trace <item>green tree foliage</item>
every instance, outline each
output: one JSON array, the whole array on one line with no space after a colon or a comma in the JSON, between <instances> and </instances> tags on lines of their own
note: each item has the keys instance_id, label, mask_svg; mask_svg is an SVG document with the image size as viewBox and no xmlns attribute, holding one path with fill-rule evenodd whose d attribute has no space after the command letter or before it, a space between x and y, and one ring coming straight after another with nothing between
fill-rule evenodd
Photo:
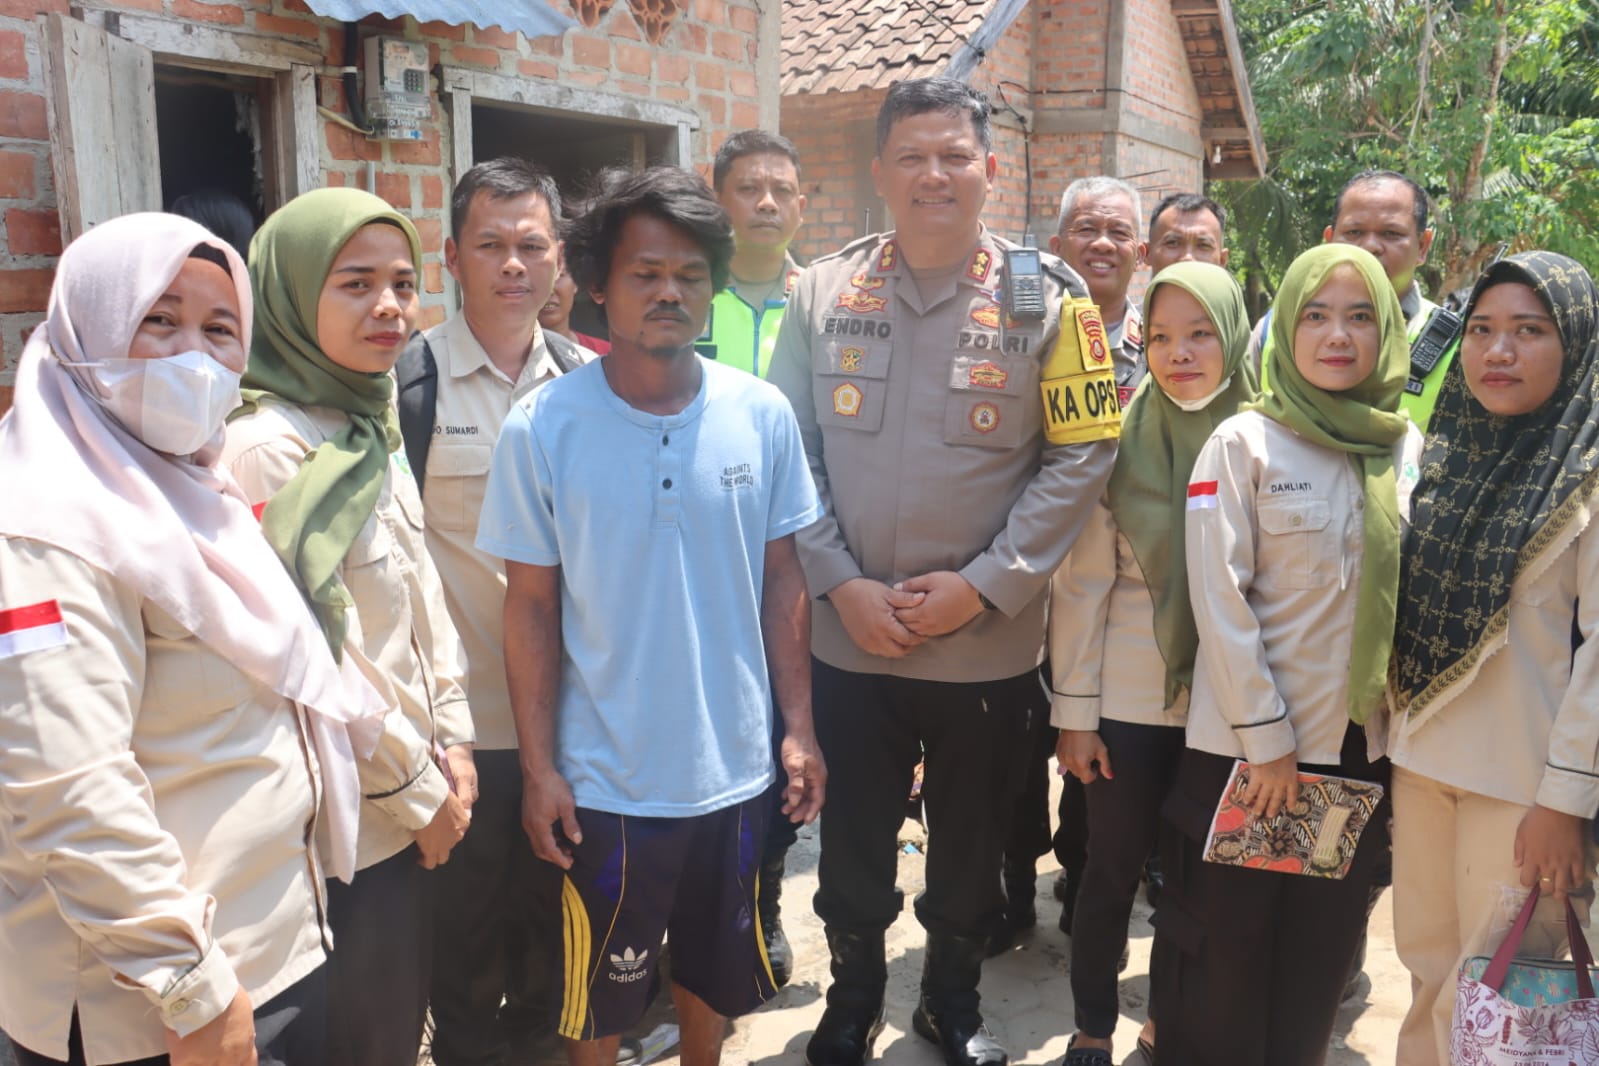
<instances>
[{"instance_id":1,"label":"green tree foliage","mask_svg":"<svg viewBox=\"0 0 1599 1066\"><path fill-rule=\"evenodd\" d=\"M1271 292L1294 253L1320 240L1338 190L1349 177L1365 168L1388 168L1410 174L1433 194L1438 235L1423 283L1437 293L1466 285L1500 245L1556 249L1599 269L1599 0L1232 0L1270 165L1264 182L1214 184L1210 191L1229 206L1233 231L1228 240L1253 298Z\"/></svg>"}]
</instances>

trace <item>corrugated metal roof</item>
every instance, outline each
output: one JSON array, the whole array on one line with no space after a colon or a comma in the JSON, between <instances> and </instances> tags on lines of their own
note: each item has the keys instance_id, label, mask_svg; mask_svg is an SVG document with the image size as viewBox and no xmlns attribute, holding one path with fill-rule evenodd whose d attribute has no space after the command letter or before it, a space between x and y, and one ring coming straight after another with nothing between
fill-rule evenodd
<instances>
[{"instance_id":1,"label":"corrugated metal roof","mask_svg":"<svg viewBox=\"0 0 1599 1066\"><path fill-rule=\"evenodd\" d=\"M525 37L557 36L578 23L573 18L557 11L540 0L306 0L307 4L316 14L341 21L354 21L374 13L393 19L411 14L418 22L438 21L450 24L471 24L486 27L498 26L509 32L521 32Z\"/></svg>"}]
</instances>

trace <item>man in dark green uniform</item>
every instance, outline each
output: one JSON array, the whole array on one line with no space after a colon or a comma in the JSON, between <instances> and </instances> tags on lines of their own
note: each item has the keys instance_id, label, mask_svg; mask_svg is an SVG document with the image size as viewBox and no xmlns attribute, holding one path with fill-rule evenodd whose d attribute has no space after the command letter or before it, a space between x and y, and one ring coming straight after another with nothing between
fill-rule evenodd
<instances>
[{"instance_id":1,"label":"man in dark green uniform","mask_svg":"<svg viewBox=\"0 0 1599 1066\"><path fill-rule=\"evenodd\" d=\"M782 136L758 129L735 132L719 149L713 167L713 185L719 201L732 218L736 246L728 286L715 297L705 332L696 347L702 356L766 377L788 294L800 270L787 251L803 219L805 200L799 185L799 155L793 144Z\"/></svg>"}]
</instances>

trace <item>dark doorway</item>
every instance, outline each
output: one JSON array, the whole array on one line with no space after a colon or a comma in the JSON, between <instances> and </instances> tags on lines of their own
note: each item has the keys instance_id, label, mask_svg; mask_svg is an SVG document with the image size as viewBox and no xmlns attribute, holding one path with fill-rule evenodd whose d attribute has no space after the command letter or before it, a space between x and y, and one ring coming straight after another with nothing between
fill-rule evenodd
<instances>
[{"instance_id":1,"label":"dark doorway","mask_svg":"<svg viewBox=\"0 0 1599 1066\"><path fill-rule=\"evenodd\" d=\"M474 101L472 112L472 159L478 163L505 156L521 157L546 169L556 181L566 205L574 205L586 192L595 174L609 166L638 167L672 161L676 128L479 103ZM575 329L603 338L608 336L602 311L583 293L579 293L570 318Z\"/></svg>"},{"instance_id":2,"label":"dark doorway","mask_svg":"<svg viewBox=\"0 0 1599 1066\"><path fill-rule=\"evenodd\" d=\"M178 68L157 67L155 87L160 165L164 206L168 208L183 195L204 192L227 193L245 204L258 225L266 212L262 182L260 99L263 83L260 79L228 76Z\"/></svg>"}]
</instances>

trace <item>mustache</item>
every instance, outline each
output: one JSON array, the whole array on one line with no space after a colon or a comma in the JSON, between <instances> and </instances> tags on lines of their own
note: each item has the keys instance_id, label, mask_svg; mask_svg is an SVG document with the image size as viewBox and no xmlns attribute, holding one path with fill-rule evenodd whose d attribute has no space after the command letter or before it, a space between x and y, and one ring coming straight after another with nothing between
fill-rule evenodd
<instances>
[{"instance_id":1,"label":"mustache","mask_svg":"<svg viewBox=\"0 0 1599 1066\"><path fill-rule=\"evenodd\" d=\"M659 304L647 314L645 318L652 319L669 318L675 321L686 323L689 321L689 316L681 307L673 304Z\"/></svg>"}]
</instances>

